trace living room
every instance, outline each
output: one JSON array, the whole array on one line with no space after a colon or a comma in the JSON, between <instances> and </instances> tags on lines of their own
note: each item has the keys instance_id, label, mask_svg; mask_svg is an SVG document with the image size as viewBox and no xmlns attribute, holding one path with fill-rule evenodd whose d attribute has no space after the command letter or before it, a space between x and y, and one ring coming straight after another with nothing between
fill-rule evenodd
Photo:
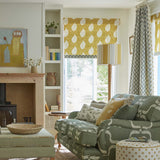
<instances>
[{"instance_id":1,"label":"living room","mask_svg":"<svg viewBox=\"0 0 160 160\"><path fill-rule=\"evenodd\" d=\"M0 32L0 122L1 130L0 141L2 145L0 151L0 158L32 158L51 157L57 160L66 159L78 160L106 159L110 160L115 159L116 145L119 141L130 138L136 138L144 136L149 140L159 141L160 137L157 136L159 127L157 118L159 111L155 117L151 108L151 115L145 115L147 103L150 108L159 106L159 101L153 97L158 97L160 93L159 76L160 61L159 54L159 27L160 0L119 0L111 1L107 0L91 1L78 0L74 1L70 0L0 0L0 19L1 23ZM36 134L26 135L18 135L11 133L5 128L10 124L22 126L22 131L24 131L25 125L36 125L42 130ZM103 114L104 108L115 99L119 99L123 100L123 105L117 104L118 108L111 106L115 108L114 112L107 121L97 125L93 125L98 119L97 115ZM137 115L132 119L125 118L121 121L112 120L113 116L122 108L124 104L130 107L134 105ZM118 128L130 128L119 137L112 135L119 139L112 140L101 138L109 135L110 129L106 130L103 127L114 129L118 132L115 128L118 122ZM100 111L91 110L95 116L88 123L84 116L76 112L87 114L86 106L95 106L103 106ZM132 129L135 131L132 126L140 127L141 133L145 127L145 134L132 134ZM151 96L155 100L148 100L143 106L143 98L140 96ZM106 56L104 51L111 57L105 62L98 57ZM38 142L37 134L42 138L47 137L46 140ZM80 127L85 126L84 134L81 135ZM9 143L9 138L15 138L15 141ZM75 141L66 141L75 136ZM116 154L121 155L120 153L123 149L118 150ZM131 121L136 117L138 122ZM123 157L116 156L117 160L119 160ZM135 110L130 110L133 116ZM153 132L151 128L146 128L153 125ZM8 138L6 132L11 134ZM14 145L19 146L26 146L17 148ZM85 121L77 121L78 118ZM74 122L78 128L74 128ZM149 138L147 132L151 132ZM139 95L134 97L134 101L132 95ZM131 125L127 126L130 120ZM29 140L24 138L29 136ZM128 100L132 99L131 104ZM153 144L147 144L148 147ZM69 147L73 144L73 148ZM142 156L141 158L148 159ZM95 121L92 120L96 117Z\"/></svg>"}]
</instances>

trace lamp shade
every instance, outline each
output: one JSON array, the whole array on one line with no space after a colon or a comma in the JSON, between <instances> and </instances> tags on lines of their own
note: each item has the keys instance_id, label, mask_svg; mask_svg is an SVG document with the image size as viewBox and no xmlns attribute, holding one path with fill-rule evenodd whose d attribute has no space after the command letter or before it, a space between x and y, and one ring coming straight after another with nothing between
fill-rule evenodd
<instances>
[{"instance_id":1,"label":"lamp shade","mask_svg":"<svg viewBox=\"0 0 160 160\"><path fill-rule=\"evenodd\" d=\"M116 65L121 64L121 45L119 44L100 44L102 45L98 45L98 61L97 59L98 64L109 64Z\"/></svg>"}]
</instances>

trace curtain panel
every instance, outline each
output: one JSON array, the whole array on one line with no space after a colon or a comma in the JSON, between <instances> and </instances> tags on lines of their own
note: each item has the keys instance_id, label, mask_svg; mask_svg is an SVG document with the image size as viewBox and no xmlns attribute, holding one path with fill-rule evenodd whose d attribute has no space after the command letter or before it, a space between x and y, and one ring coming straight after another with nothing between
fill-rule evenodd
<instances>
[{"instance_id":1,"label":"curtain panel","mask_svg":"<svg viewBox=\"0 0 160 160\"><path fill-rule=\"evenodd\" d=\"M154 23L155 23L155 44L154 48L156 48L154 50L155 54L160 54L160 13L156 14L155 14L151 16L151 22Z\"/></svg>"},{"instance_id":2,"label":"curtain panel","mask_svg":"<svg viewBox=\"0 0 160 160\"><path fill-rule=\"evenodd\" d=\"M66 58L96 58L97 54L97 45L100 44L112 44L117 42L117 36L118 28L120 21L119 19L115 19L97 18L64 18L64 54Z\"/></svg>"},{"instance_id":3,"label":"curtain panel","mask_svg":"<svg viewBox=\"0 0 160 160\"><path fill-rule=\"evenodd\" d=\"M134 36L134 45L133 54L131 71L130 84L129 92L130 94L145 95L153 95L153 91L154 87L153 82L153 57L152 48L151 29L150 15L149 13L150 11L148 5L145 5L138 8L137 7L136 14L136 20Z\"/></svg>"}]
</instances>

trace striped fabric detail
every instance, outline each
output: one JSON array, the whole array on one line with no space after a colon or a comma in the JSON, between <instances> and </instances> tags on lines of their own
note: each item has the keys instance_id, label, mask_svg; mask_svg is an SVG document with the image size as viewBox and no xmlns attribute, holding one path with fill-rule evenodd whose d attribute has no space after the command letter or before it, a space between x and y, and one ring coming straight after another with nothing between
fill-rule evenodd
<instances>
[{"instance_id":1,"label":"striped fabric detail","mask_svg":"<svg viewBox=\"0 0 160 160\"><path fill-rule=\"evenodd\" d=\"M121 45L119 44L107 44L103 45L98 45L98 64L110 64L114 65L121 64Z\"/></svg>"}]
</instances>

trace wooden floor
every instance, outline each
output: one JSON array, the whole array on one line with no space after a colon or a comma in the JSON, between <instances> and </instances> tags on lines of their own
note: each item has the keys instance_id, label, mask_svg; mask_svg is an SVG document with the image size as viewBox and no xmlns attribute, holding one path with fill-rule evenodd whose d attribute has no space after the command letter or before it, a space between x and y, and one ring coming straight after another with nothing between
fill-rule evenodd
<instances>
[{"instance_id":1,"label":"wooden floor","mask_svg":"<svg viewBox=\"0 0 160 160\"><path fill-rule=\"evenodd\" d=\"M79 160L77 157L64 147L62 146L60 150L59 151L57 150L58 146L56 143L55 148L55 152L56 152L55 156L55 160ZM17 158L13 159L9 159L12 160L37 160L37 158L26 158L28 159L20 158ZM38 158L38 160L50 160L50 158ZM6 159L0 159L1 160L8 160Z\"/></svg>"}]
</instances>

